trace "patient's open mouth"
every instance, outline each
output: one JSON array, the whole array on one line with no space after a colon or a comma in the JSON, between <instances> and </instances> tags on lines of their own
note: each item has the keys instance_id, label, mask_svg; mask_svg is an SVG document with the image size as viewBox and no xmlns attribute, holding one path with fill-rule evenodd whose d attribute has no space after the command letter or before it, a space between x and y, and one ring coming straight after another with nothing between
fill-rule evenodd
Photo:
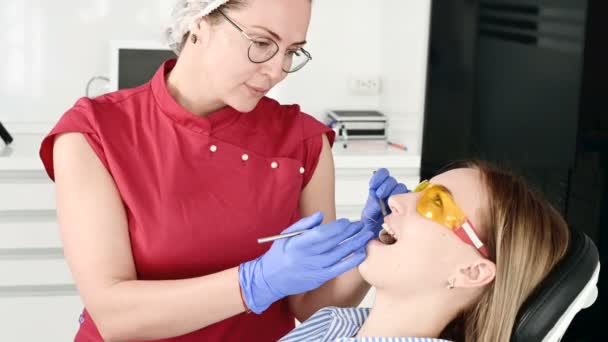
<instances>
[{"instance_id":1,"label":"patient's open mouth","mask_svg":"<svg viewBox=\"0 0 608 342\"><path fill-rule=\"evenodd\" d=\"M391 245L397 242L397 239L395 234L385 222L384 224L382 224L383 229L380 232L378 237L379 241L387 245Z\"/></svg>"}]
</instances>

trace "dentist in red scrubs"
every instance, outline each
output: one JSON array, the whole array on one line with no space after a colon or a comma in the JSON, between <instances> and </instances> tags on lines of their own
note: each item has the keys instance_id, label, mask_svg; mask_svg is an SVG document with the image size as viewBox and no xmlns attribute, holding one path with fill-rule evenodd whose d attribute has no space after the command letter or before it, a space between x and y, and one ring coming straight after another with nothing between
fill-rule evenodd
<instances>
[{"instance_id":1,"label":"dentist in red scrubs","mask_svg":"<svg viewBox=\"0 0 608 342\"><path fill-rule=\"evenodd\" d=\"M48 173L56 183L58 217L65 255L84 305L75 341L275 341L294 328L294 318L304 320L317 310L328 305L357 306L369 289L355 268L365 257L365 246L377 233L381 219L377 200L406 190L384 170L373 175L365 219L359 223L335 218L334 177L331 149L334 133L295 105L282 105L264 95L292 72L300 71L312 58L304 48L311 12L311 0L179 0L173 12L173 23L167 31L168 41L179 57L165 62L148 83L92 99L81 98L61 118L41 144L40 155ZM305 233L268 244L257 244L258 237L305 229Z\"/></svg>"}]
</instances>

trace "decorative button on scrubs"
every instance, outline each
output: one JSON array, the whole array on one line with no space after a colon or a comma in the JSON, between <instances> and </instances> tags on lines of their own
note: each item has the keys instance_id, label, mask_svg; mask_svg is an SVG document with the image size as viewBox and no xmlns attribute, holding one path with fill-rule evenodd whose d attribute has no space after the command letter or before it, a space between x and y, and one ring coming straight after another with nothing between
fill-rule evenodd
<instances>
[{"instance_id":1,"label":"decorative button on scrubs","mask_svg":"<svg viewBox=\"0 0 608 342\"><path fill-rule=\"evenodd\" d=\"M142 280L182 279L207 275L231 268L262 255L271 245L257 245L256 238L277 234L301 217L298 207L300 194L313 175L322 146L321 134L326 134L333 144L333 131L299 109L297 105L283 106L268 98L262 98L255 109L248 113L241 113L227 106L205 117L194 115L178 105L168 92L165 81L167 73L175 66L175 60L169 60L162 65L150 82L136 88L122 90L93 99L83 98L64 114L41 144L40 155L50 177L54 180L52 148L55 135L67 132L81 132L114 180L126 209L131 246L138 277ZM285 299L273 305L261 315L241 314L186 335L162 341L241 341L254 339L258 341L276 341L294 327L294 319L288 311ZM85 308L76 341L102 341L94 323Z\"/></svg>"}]
</instances>

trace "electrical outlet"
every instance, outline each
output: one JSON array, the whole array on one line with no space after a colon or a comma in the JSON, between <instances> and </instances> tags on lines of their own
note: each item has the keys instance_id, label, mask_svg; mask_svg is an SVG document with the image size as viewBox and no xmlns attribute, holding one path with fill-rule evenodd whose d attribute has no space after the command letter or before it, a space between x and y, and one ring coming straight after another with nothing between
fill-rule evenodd
<instances>
[{"instance_id":1,"label":"electrical outlet","mask_svg":"<svg viewBox=\"0 0 608 342\"><path fill-rule=\"evenodd\" d=\"M380 94L381 88L381 81L380 77L374 76L368 77L351 77L349 86L351 93L355 95L376 95Z\"/></svg>"}]
</instances>

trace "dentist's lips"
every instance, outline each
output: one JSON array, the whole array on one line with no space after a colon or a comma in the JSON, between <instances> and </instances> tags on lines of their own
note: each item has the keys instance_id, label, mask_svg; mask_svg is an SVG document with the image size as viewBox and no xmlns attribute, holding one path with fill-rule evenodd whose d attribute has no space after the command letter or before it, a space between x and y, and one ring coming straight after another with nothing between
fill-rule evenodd
<instances>
[{"instance_id":1,"label":"dentist's lips","mask_svg":"<svg viewBox=\"0 0 608 342\"><path fill-rule=\"evenodd\" d=\"M245 84L245 85L247 88L253 95L258 96L263 96L270 90L268 89L267 89L255 87Z\"/></svg>"}]
</instances>

